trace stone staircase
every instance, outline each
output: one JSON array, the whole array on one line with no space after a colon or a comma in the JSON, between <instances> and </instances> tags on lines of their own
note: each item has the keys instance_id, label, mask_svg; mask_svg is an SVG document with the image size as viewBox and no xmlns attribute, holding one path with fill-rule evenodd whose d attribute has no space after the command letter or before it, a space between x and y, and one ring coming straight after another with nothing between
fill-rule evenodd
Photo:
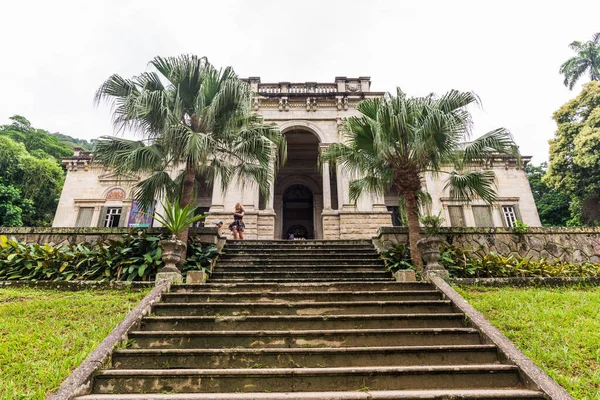
<instances>
[{"instance_id":1,"label":"stone staircase","mask_svg":"<svg viewBox=\"0 0 600 400\"><path fill-rule=\"evenodd\" d=\"M496 346L485 343L477 330L467 325L464 316L429 283L398 283L387 273L370 241L229 241L208 284L174 286L142 321L140 329L129 333L129 348L114 351L111 365L97 373L93 381L92 394L78 397L82 400L147 399L151 400L264 399L278 400L457 399L546 399L540 391L524 389L517 366L501 363Z\"/></svg>"}]
</instances>

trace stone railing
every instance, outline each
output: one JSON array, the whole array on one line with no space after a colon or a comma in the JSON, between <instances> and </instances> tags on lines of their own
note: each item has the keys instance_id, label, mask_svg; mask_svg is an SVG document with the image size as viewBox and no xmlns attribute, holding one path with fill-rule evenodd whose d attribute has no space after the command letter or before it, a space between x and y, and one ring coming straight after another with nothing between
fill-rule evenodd
<instances>
[{"instance_id":1,"label":"stone railing","mask_svg":"<svg viewBox=\"0 0 600 400\"><path fill-rule=\"evenodd\" d=\"M449 244L481 254L492 252L503 255L510 255L533 259L544 258L551 262L559 260L576 263L587 262L600 262L600 228L592 228L588 227L574 228L548 227L550 228L527 228L526 233L515 233L512 229L502 228L443 228L440 233L441 237ZM373 240L380 251L399 243L408 244L408 229L404 227L381 227Z\"/></svg>"},{"instance_id":2,"label":"stone railing","mask_svg":"<svg viewBox=\"0 0 600 400\"><path fill-rule=\"evenodd\" d=\"M263 94L278 94L282 93L303 94L326 93L333 93L337 92L338 87L334 84L316 83L280 83L276 84L259 84L258 89L258 93Z\"/></svg>"},{"instance_id":3,"label":"stone railing","mask_svg":"<svg viewBox=\"0 0 600 400\"><path fill-rule=\"evenodd\" d=\"M57 245L81 243L83 242L94 243L98 241L115 240L120 238L125 234L131 233L134 229L130 228L75 228L71 227L65 228L36 227L30 228L21 227L15 228L0 227L0 234L12 238L29 243L47 244ZM215 227L190 228L189 237L199 242L218 244L225 239L219 236L216 226ZM143 230L150 235L157 235L168 232L163 228L136 228L135 230Z\"/></svg>"}]
</instances>

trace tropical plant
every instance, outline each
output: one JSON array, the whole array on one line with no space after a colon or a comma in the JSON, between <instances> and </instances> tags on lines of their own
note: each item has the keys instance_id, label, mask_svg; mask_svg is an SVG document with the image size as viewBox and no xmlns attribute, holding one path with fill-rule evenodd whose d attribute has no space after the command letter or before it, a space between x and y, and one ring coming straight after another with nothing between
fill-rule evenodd
<instances>
[{"instance_id":1,"label":"tropical plant","mask_svg":"<svg viewBox=\"0 0 600 400\"><path fill-rule=\"evenodd\" d=\"M383 252L379 257L385 262L385 268L389 271L394 272L398 270L415 269L411 263L410 248L406 244L400 243L391 247Z\"/></svg>"},{"instance_id":2,"label":"tropical plant","mask_svg":"<svg viewBox=\"0 0 600 400\"><path fill-rule=\"evenodd\" d=\"M164 214L158 213L158 212L153 215L154 219L161 223L163 227L167 229L170 233L172 238L187 228L195 222L196 222L206 217L203 215L194 215L196 207L192 207L191 203L181 208L178 199L172 204L167 198L163 204Z\"/></svg>"},{"instance_id":3,"label":"tropical plant","mask_svg":"<svg viewBox=\"0 0 600 400\"><path fill-rule=\"evenodd\" d=\"M163 265L162 252L158 244L162 237L149 235L142 230L131 232L116 240L100 241L93 243L81 243L72 245L54 246L48 244L26 243L0 236L0 280L53 280L57 281L86 280L111 281L115 280L138 281L153 281L158 269ZM216 248L211 244L199 243L188 249L189 258L193 261L188 269L204 267L208 269L217 255Z\"/></svg>"},{"instance_id":4,"label":"tropical plant","mask_svg":"<svg viewBox=\"0 0 600 400\"><path fill-rule=\"evenodd\" d=\"M564 75L564 85L568 87L571 91L576 83L587 71L591 81L600 81L600 32L593 34L592 40L583 43L579 41L573 42L568 46L578 54L564 62L561 66L559 72Z\"/></svg>"},{"instance_id":5,"label":"tropical plant","mask_svg":"<svg viewBox=\"0 0 600 400\"><path fill-rule=\"evenodd\" d=\"M188 247L188 254L186 262L183 268L183 272L189 271L202 270L206 271L207 273L211 273L213 264L219 253L217 248L214 244L208 243L192 243Z\"/></svg>"},{"instance_id":6,"label":"tropical plant","mask_svg":"<svg viewBox=\"0 0 600 400\"><path fill-rule=\"evenodd\" d=\"M425 236L429 237L438 235L441 227L444 221L441 215L424 215L419 218L419 222L420 221L424 229Z\"/></svg>"},{"instance_id":7,"label":"tropical plant","mask_svg":"<svg viewBox=\"0 0 600 400\"><path fill-rule=\"evenodd\" d=\"M473 251L469 249L463 249L449 245L442 245L440 264L447 269L452 277L459 278L526 277L600 277L600 268L598 264L590 262L578 263L572 263L559 260L552 262L542 258L538 259L520 257L511 255L505 256L493 252Z\"/></svg>"},{"instance_id":8,"label":"tropical plant","mask_svg":"<svg viewBox=\"0 0 600 400\"><path fill-rule=\"evenodd\" d=\"M419 272L424 268L417 242L420 238L418 194L422 192L422 176L427 173L447 175L446 187L452 200L466 201L477 196L490 203L495 200L495 173L481 167L491 155L505 154L519 157L517 148L509 132L501 127L469 142L464 142L470 138L471 116L466 107L480 101L474 93L452 90L440 97L433 94L423 97L408 97L399 87L395 96L387 94L382 98L362 100L357 107L360 115L346 119L344 123L346 142L332 144L321 154L321 160L340 164L356 177L350 184L350 197L355 202L363 192L371 192L383 195L388 191L394 191L404 199L407 220L412 261Z\"/></svg>"},{"instance_id":9,"label":"tropical plant","mask_svg":"<svg viewBox=\"0 0 600 400\"><path fill-rule=\"evenodd\" d=\"M251 92L248 83L239 79L231 67L219 71L203 57L182 55L178 57L156 57L149 63L156 71L146 72L129 79L113 74L96 92L96 102L106 101L112 105L114 126L119 130L131 130L140 134L144 140L137 141L116 137L102 137L95 145L95 160L112 169L118 175L141 175L144 179L137 184L135 198L148 208L155 198L165 197L173 201L179 198L183 207L191 204L195 195L195 182L203 178L210 182L218 182L225 191L232 179L257 182L262 193L267 194L274 179L274 167L285 160L286 146L284 138L274 125L265 124L259 116L250 110ZM188 229L183 229L179 238L186 243Z\"/></svg>"}]
</instances>

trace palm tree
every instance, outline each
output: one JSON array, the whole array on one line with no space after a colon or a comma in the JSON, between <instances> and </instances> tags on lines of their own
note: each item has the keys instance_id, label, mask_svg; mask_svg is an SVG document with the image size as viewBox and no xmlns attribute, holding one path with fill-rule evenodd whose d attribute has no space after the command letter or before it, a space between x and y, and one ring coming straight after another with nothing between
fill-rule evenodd
<instances>
[{"instance_id":1,"label":"palm tree","mask_svg":"<svg viewBox=\"0 0 600 400\"><path fill-rule=\"evenodd\" d=\"M358 104L357 110L362 114L345 120L345 143L332 144L321 156L321 160L340 164L353 176L359 177L350 182L350 198L355 202L364 191L383 195L389 191L395 191L404 201L408 226L412 263L418 271L422 271L423 265L417 243L420 237L419 216L419 199L423 198L422 181L424 173L448 175L446 183L451 199L467 201L477 196L490 203L495 200L495 176L492 170L481 169L482 162L494 154L510 154L518 157L518 150L509 132L502 128L490 132L470 142L465 142L470 136L471 116L466 107L473 103L479 104L478 97L472 93L452 90L438 98L434 94L424 97L410 98L398 87L396 97L388 93L382 98L367 99Z\"/></svg>"},{"instance_id":2,"label":"palm tree","mask_svg":"<svg viewBox=\"0 0 600 400\"><path fill-rule=\"evenodd\" d=\"M177 57L156 57L149 64L157 71L145 72L128 80L115 74L103 83L96 93L95 102L107 101L112 107L114 125L118 131L131 130L141 135L143 140L133 140L112 136L104 136L96 143L94 159L113 170L118 175L139 174L145 178L137 184L134 196L146 209L157 198L165 196L172 201L179 199L182 207L193 203L196 180L204 179L214 183L218 177L224 191L232 180L255 181L263 194L268 194L271 183L274 179L274 167L286 157L286 143L276 126L266 124L250 109L251 93L248 84L237 77L231 66L219 71L203 57L183 55ZM187 243L188 229L180 234L179 239Z\"/></svg>"},{"instance_id":3,"label":"palm tree","mask_svg":"<svg viewBox=\"0 0 600 400\"><path fill-rule=\"evenodd\" d=\"M564 85L569 87L572 90L576 82L588 71L591 81L600 81L600 32L593 34L592 40L582 43L578 41L572 42L569 46L572 50L576 51L577 55L569 59L561 65L559 72L565 76Z\"/></svg>"}]
</instances>

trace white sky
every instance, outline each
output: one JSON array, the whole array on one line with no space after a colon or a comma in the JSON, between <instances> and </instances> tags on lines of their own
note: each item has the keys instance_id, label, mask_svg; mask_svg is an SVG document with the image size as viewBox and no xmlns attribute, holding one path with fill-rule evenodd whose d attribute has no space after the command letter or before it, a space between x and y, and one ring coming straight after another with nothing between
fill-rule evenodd
<instances>
[{"instance_id":1,"label":"white sky","mask_svg":"<svg viewBox=\"0 0 600 400\"><path fill-rule=\"evenodd\" d=\"M523 154L532 155L536 164L548 159L548 141L556 130L551 114L579 92L580 84L572 92L563 86L558 70L561 63L574 54L567 45L574 40L587 41L600 29L600 4L599 0L541 1L394 1L330 1L326 0L274 1L175 0L105 1L5 1L0 3L0 124L15 114L25 115L36 127L87 139L113 133L108 108L93 106L93 95L102 82L114 72L129 77L145 70L148 61L157 55L167 56L188 53L204 55L218 67L232 65L241 77L260 76L263 82L294 81L332 82L335 76L371 76L373 91L393 91L398 85L410 95L422 95L431 92L442 93L453 88L477 93L483 101L483 110L474 109L475 133L479 135L502 125L512 131Z\"/></svg>"}]
</instances>

